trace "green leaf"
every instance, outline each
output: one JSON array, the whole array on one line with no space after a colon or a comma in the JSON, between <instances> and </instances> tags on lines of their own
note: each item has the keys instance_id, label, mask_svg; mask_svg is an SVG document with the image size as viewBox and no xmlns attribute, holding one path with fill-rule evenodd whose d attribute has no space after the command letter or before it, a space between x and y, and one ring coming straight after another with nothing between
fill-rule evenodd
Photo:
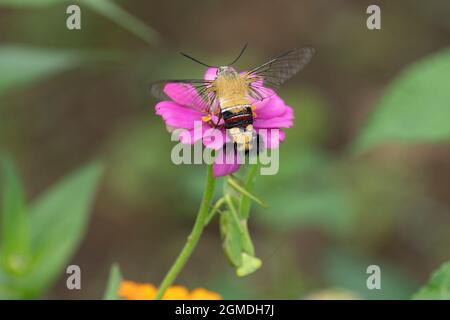
<instances>
[{"instance_id":1,"label":"green leaf","mask_svg":"<svg viewBox=\"0 0 450 320\"><path fill-rule=\"evenodd\" d=\"M242 259L241 252L242 254L241 232L239 226L233 218L232 214L228 209L221 214L220 219L220 227L222 238L222 245L225 253L230 262L233 266L238 267L242 264Z\"/></svg>"},{"instance_id":2,"label":"green leaf","mask_svg":"<svg viewBox=\"0 0 450 320\"><path fill-rule=\"evenodd\" d=\"M450 300L450 262L446 262L436 271L432 274L431 278L428 283L417 292L413 297L413 299L420 300Z\"/></svg>"},{"instance_id":3,"label":"green leaf","mask_svg":"<svg viewBox=\"0 0 450 320\"><path fill-rule=\"evenodd\" d=\"M235 208L230 208L227 210L222 212L220 219L220 227L222 239L222 243L225 254L232 265L236 268L236 272L238 276L245 276L257 270L261 265L261 261L254 256L254 248L247 227L247 220L238 221L236 213L231 212ZM227 197L231 197L228 194Z\"/></svg>"},{"instance_id":4,"label":"green leaf","mask_svg":"<svg viewBox=\"0 0 450 320\"><path fill-rule=\"evenodd\" d=\"M93 163L82 168L73 173L52 187L34 201L30 209L30 221L33 258L33 269L28 276L25 282L28 288L36 295L49 286L69 261L79 244L85 232L88 220L89 214L102 170L102 166L98 163Z\"/></svg>"},{"instance_id":5,"label":"green leaf","mask_svg":"<svg viewBox=\"0 0 450 320\"><path fill-rule=\"evenodd\" d=\"M80 56L77 52L65 50L59 50L41 49L24 46L0 46L0 95L10 90L21 86L28 85L66 70L74 67L81 62Z\"/></svg>"},{"instance_id":6,"label":"green leaf","mask_svg":"<svg viewBox=\"0 0 450 320\"><path fill-rule=\"evenodd\" d=\"M253 243L250 236L248 228L247 220L242 220L241 225L241 243L243 251L253 256L255 254L254 249Z\"/></svg>"},{"instance_id":7,"label":"green leaf","mask_svg":"<svg viewBox=\"0 0 450 320\"><path fill-rule=\"evenodd\" d=\"M254 255L254 249L253 244L248 230L247 219L240 219L240 217L237 210L236 211L235 202L237 205L238 200L228 194L224 196L227 203L231 217L234 221L234 225L238 228L240 235L240 239L242 251L246 252L251 255Z\"/></svg>"},{"instance_id":8,"label":"green leaf","mask_svg":"<svg viewBox=\"0 0 450 320\"><path fill-rule=\"evenodd\" d=\"M230 213L232 218L234 219L235 224L239 230L241 234L243 233L243 229L242 229L240 217L238 215L235 204L237 204L237 199L228 194L226 194L225 197L226 202Z\"/></svg>"},{"instance_id":9,"label":"green leaf","mask_svg":"<svg viewBox=\"0 0 450 320\"><path fill-rule=\"evenodd\" d=\"M385 143L424 143L448 141L450 137L450 94L449 85L450 63L450 49L447 49L414 64L405 70L396 81L390 85L381 101L372 114L367 125L355 142L353 148L358 151L363 151Z\"/></svg>"},{"instance_id":10,"label":"green leaf","mask_svg":"<svg viewBox=\"0 0 450 320\"><path fill-rule=\"evenodd\" d=\"M243 277L248 275L254 272L262 266L262 261L259 259L253 256L249 255L245 253L242 253L242 264L239 268L238 267L236 272L239 277Z\"/></svg>"},{"instance_id":11,"label":"green leaf","mask_svg":"<svg viewBox=\"0 0 450 320\"><path fill-rule=\"evenodd\" d=\"M25 195L19 178L12 162L8 159L2 159L3 183L2 205L1 228L1 258L3 267L9 272L15 274L19 274L25 270L27 263L29 259L28 255L29 241L29 227L26 212Z\"/></svg>"},{"instance_id":12,"label":"green leaf","mask_svg":"<svg viewBox=\"0 0 450 320\"><path fill-rule=\"evenodd\" d=\"M104 296L104 300L119 300L118 292L120 285L122 281L122 277L119 266L117 263L113 264L111 268L109 277L106 290Z\"/></svg>"}]
</instances>

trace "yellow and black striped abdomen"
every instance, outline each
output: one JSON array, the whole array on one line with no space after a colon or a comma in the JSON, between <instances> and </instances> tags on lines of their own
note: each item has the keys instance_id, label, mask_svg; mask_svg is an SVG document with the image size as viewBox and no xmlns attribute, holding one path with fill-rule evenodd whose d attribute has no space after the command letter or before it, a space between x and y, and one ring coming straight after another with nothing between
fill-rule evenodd
<instances>
[{"instance_id":1,"label":"yellow and black striped abdomen","mask_svg":"<svg viewBox=\"0 0 450 320\"><path fill-rule=\"evenodd\" d=\"M225 128L230 129L228 128L240 127L244 128L253 123L253 115L251 105L247 104L248 105L239 105L227 108L221 109L221 114L223 119L225 123Z\"/></svg>"}]
</instances>

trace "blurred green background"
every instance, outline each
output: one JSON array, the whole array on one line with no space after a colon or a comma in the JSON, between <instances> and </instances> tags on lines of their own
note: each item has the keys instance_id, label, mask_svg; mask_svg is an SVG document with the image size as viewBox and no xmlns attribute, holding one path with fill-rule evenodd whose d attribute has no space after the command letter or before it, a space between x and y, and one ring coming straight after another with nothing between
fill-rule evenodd
<instances>
[{"instance_id":1,"label":"blurred green background","mask_svg":"<svg viewBox=\"0 0 450 320\"><path fill-rule=\"evenodd\" d=\"M161 119L153 113L156 101L149 95L149 84L160 78L202 78L204 68L178 55L181 50L211 64L219 64L232 60L246 41L249 48L236 67L245 70L293 47L313 46L317 53L308 67L280 90L279 95L295 109L295 123L281 147L280 170L277 176L258 176L255 193L270 205L268 209L254 208L249 223L257 254L263 261L263 268L243 279L237 278L222 252L217 220L208 226L197 249L176 283L192 288L201 286L220 293L224 298L301 299L324 289L341 288L363 298L377 299L408 298L428 279L431 271L450 258L450 148L448 143L450 118L449 73L442 75L441 64L449 69L450 1L380 1L382 29L371 31L366 28L366 8L372 1L194 1L123 1L1 0L0 5L0 151L13 159L22 180L29 202L72 172L95 159L100 159L105 168L80 245L67 264L80 265L82 272L82 290L67 290L65 267L57 274L58 278L40 298L93 299L102 298L111 264L118 261L125 279L158 284L182 246L191 228L202 192L205 169L202 165L176 166L170 162L170 152L173 145ZM382 272L382 290L367 290L366 285L366 267L371 264L380 265ZM81 7L81 30L67 30L66 25L66 7L73 2ZM415 97L415 85L429 88L421 97ZM431 56L431 60L410 69L411 64ZM82 193L85 188L72 189L72 194ZM54 224L49 219L46 226L50 232ZM406 68L412 73L400 76Z\"/></svg>"}]
</instances>

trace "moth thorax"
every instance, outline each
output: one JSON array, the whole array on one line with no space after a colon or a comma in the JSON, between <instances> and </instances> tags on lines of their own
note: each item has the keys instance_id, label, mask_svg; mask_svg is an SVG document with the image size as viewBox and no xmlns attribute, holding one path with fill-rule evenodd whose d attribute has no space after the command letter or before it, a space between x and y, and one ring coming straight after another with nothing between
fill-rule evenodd
<instances>
[{"instance_id":1,"label":"moth thorax","mask_svg":"<svg viewBox=\"0 0 450 320\"><path fill-rule=\"evenodd\" d=\"M227 79L232 79L237 77L238 75L238 74L234 68L229 66L222 66L217 69L217 74L218 78L219 76L223 77Z\"/></svg>"}]
</instances>

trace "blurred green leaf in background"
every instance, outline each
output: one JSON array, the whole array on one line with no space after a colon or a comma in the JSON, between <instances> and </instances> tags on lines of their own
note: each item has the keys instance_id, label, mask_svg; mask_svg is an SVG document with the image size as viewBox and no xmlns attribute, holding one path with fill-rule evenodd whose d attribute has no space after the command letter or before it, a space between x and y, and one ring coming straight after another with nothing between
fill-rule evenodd
<instances>
[{"instance_id":1,"label":"blurred green leaf in background","mask_svg":"<svg viewBox=\"0 0 450 320\"><path fill-rule=\"evenodd\" d=\"M79 65L82 60L80 54L75 51L64 50L41 49L20 45L5 45L0 47L0 95L13 89L16 89L26 85L35 83L41 80Z\"/></svg>"},{"instance_id":2,"label":"blurred green leaf in background","mask_svg":"<svg viewBox=\"0 0 450 320\"><path fill-rule=\"evenodd\" d=\"M388 87L380 103L373 112L367 125L356 139L354 147L358 150L366 150L384 143L426 143L441 142L450 139L450 84L449 80L450 70L450 49L447 49L424 59L407 68L399 78Z\"/></svg>"},{"instance_id":3,"label":"blurred green leaf in background","mask_svg":"<svg viewBox=\"0 0 450 320\"><path fill-rule=\"evenodd\" d=\"M450 300L450 262L446 262L437 270L432 274L431 278L427 284L417 293L413 296L413 299L420 300Z\"/></svg>"},{"instance_id":4,"label":"blurred green leaf in background","mask_svg":"<svg viewBox=\"0 0 450 320\"><path fill-rule=\"evenodd\" d=\"M0 261L3 268L14 274L19 274L23 271L29 251L30 239L30 232L26 212L26 203L24 192L21 183L11 160L7 159L3 159L2 163L3 173L3 181L2 207Z\"/></svg>"},{"instance_id":5,"label":"blurred green leaf in background","mask_svg":"<svg viewBox=\"0 0 450 320\"><path fill-rule=\"evenodd\" d=\"M32 202L26 214L23 192L11 161L5 160L3 164L3 208L1 217L2 229L2 239L0 255L2 262L0 270L0 298L6 299L15 298L35 298L41 296L64 269L78 246L86 229L90 210L102 170L102 165L98 163L93 163L82 168L71 174L45 192Z\"/></svg>"},{"instance_id":6,"label":"blurred green leaf in background","mask_svg":"<svg viewBox=\"0 0 450 320\"><path fill-rule=\"evenodd\" d=\"M113 264L111 268L107 284L106 290L104 294L104 300L118 300L119 298L118 294L119 288L123 278L118 264Z\"/></svg>"}]
</instances>

